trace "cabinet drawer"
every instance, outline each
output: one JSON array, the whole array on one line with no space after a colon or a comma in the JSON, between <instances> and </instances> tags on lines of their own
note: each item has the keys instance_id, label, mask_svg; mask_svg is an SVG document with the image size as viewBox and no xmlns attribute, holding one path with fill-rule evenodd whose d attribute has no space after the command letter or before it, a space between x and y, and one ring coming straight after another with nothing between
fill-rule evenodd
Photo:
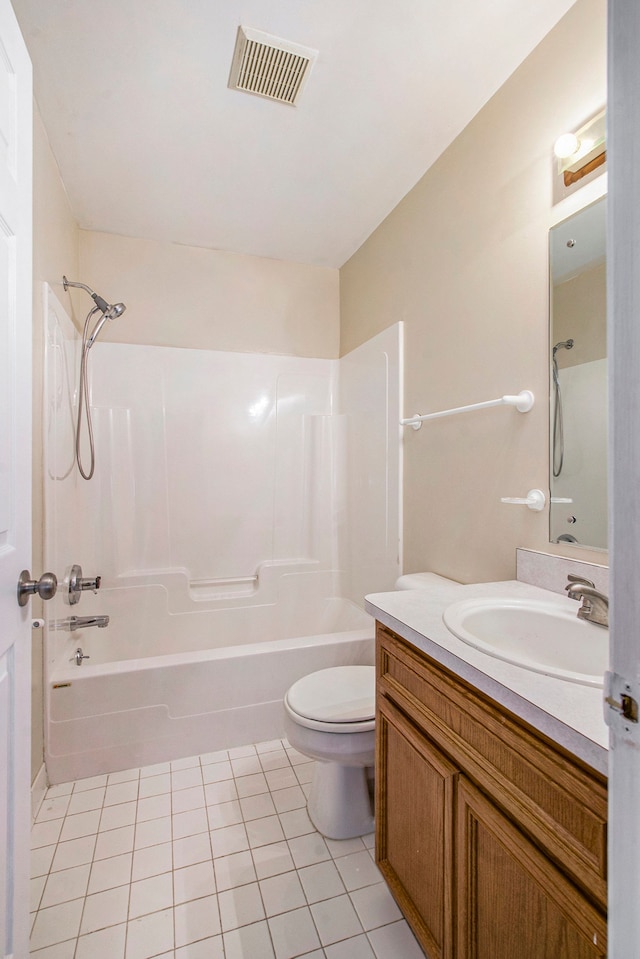
<instances>
[{"instance_id":1,"label":"cabinet drawer","mask_svg":"<svg viewBox=\"0 0 640 959\"><path fill-rule=\"evenodd\" d=\"M442 667L379 623L377 629L378 695L389 699L421 729L535 841L602 908L606 903L606 780L494 702Z\"/></svg>"}]
</instances>

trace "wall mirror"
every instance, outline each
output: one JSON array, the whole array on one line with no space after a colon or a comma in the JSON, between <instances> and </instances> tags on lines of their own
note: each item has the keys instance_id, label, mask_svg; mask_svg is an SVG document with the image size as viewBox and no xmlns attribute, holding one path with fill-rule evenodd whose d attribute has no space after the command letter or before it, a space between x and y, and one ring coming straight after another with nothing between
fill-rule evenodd
<instances>
[{"instance_id":1,"label":"wall mirror","mask_svg":"<svg viewBox=\"0 0 640 959\"><path fill-rule=\"evenodd\" d=\"M550 232L550 474L551 505L550 512L550 541L601 549L607 549L607 356L606 331L606 198L602 198L552 228Z\"/></svg>"}]
</instances>

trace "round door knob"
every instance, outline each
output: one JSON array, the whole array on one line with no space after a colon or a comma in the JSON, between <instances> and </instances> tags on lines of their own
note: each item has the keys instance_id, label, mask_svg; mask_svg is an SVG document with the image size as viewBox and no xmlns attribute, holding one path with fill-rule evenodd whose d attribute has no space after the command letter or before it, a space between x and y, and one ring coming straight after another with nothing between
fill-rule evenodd
<instances>
[{"instance_id":1,"label":"round door knob","mask_svg":"<svg viewBox=\"0 0 640 959\"><path fill-rule=\"evenodd\" d=\"M57 588L57 579L55 574L48 572L43 574L39 580L32 580L29 570L23 570L20 575L17 588L17 593L18 603L21 607L25 606L28 600L29 596L37 593L43 600L49 600L55 595Z\"/></svg>"}]
</instances>

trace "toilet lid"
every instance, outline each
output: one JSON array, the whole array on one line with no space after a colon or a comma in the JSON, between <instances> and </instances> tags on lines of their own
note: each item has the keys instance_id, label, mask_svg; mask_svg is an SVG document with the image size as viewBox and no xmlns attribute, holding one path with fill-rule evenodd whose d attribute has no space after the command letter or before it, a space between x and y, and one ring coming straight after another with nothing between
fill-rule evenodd
<instances>
[{"instance_id":1,"label":"toilet lid","mask_svg":"<svg viewBox=\"0 0 640 959\"><path fill-rule=\"evenodd\" d=\"M293 684L287 694L287 701L291 709L300 716L310 719L330 723L360 722L373 719L375 715L375 666L341 666L318 671L304 677Z\"/></svg>"}]
</instances>

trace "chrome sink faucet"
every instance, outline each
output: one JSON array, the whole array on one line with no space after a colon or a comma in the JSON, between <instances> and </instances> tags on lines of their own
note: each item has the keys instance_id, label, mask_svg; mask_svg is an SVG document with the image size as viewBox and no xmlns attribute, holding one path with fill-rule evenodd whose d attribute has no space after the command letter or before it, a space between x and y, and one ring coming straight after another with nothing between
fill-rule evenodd
<instances>
[{"instance_id":1,"label":"chrome sink faucet","mask_svg":"<svg viewBox=\"0 0 640 959\"><path fill-rule=\"evenodd\" d=\"M582 603L577 613L578 617L603 627L609 627L609 601L607 596L596 589L594 583L581 577L569 574L569 583L565 588L570 598L577 600L581 599Z\"/></svg>"}]
</instances>

